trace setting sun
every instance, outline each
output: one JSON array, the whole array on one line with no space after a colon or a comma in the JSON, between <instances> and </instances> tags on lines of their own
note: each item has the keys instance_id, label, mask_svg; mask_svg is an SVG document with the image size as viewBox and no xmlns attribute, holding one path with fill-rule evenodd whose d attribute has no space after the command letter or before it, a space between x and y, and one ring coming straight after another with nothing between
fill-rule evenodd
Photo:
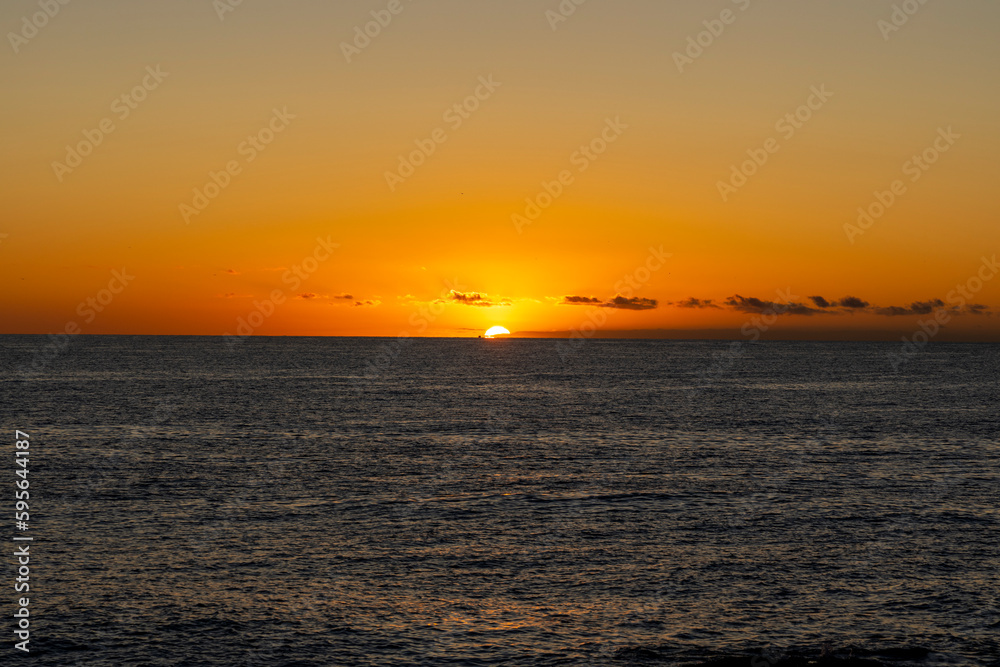
<instances>
[{"instance_id":1,"label":"setting sun","mask_svg":"<svg viewBox=\"0 0 1000 667\"><path fill-rule=\"evenodd\" d=\"M498 335L510 335L510 331L505 328L501 326L495 326L485 331L485 337L492 338Z\"/></svg>"}]
</instances>

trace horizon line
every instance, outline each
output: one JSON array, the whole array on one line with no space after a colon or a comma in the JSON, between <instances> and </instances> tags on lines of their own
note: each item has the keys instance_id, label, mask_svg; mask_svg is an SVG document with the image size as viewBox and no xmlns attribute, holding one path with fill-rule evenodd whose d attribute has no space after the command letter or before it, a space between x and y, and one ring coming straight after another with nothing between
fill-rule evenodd
<instances>
[{"instance_id":1,"label":"horizon line","mask_svg":"<svg viewBox=\"0 0 1000 667\"><path fill-rule=\"evenodd\" d=\"M520 332L489 338L479 335L457 336L301 334L255 334L247 336L237 336L230 334L162 333L106 333L96 334L14 333L0 332L0 337L56 337L61 336L102 338L125 337L143 337L271 339L275 338L356 339L391 340L400 338L435 340L587 340L624 341L633 340L687 342L718 341L723 342L840 342L851 343L900 342L901 337L909 339L907 332L882 330L863 332L838 332L845 335L838 336L830 332L818 332L807 335L803 332L762 334L756 341L736 331L725 329L708 329L704 330L622 330L602 332L587 336L566 331L546 332ZM1000 333L987 336L953 335L942 335L928 343L957 343L1000 344Z\"/></svg>"}]
</instances>

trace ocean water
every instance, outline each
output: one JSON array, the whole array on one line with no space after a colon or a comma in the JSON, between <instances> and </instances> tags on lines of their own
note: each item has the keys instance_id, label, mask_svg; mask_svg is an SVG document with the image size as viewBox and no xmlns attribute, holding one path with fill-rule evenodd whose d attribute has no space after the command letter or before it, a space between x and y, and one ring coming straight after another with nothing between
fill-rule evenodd
<instances>
[{"instance_id":1,"label":"ocean water","mask_svg":"<svg viewBox=\"0 0 1000 667\"><path fill-rule=\"evenodd\" d=\"M549 665L714 664L762 667L790 664L1000 665L1000 345L933 345L894 368L888 357L900 344L629 341L305 339L247 339L167 337L76 337L58 354L45 355L46 337L0 336L0 421L12 448L14 428L31 434L31 656L4 647L4 665ZM2 633L14 644L10 614Z\"/></svg>"}]
</instances>

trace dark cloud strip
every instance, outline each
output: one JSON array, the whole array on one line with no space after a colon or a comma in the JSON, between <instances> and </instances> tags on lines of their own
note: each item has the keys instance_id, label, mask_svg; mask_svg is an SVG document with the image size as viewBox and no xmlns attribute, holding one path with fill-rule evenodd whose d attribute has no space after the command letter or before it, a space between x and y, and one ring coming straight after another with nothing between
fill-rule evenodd
<instances>
[{"instance_id":1,"label":"dark cloud strip","mask_svg":"<svg viewBox=\"0 0 1000 667\"><path fill-rule=\"evenodd\" d=\"M724 304L740 312L756 314L778 315L785 314L810 316L827 312L823 310L813 308L797 302L789 303L778 303L770 301L765 301L755 297L744 297L738 294L728 298Z\"/></svg>"},{"instance_id":2,"label":"dark cloud strip","mask_svg":"<svg viewBox=\"0 0 1000 667\"><path fill-rule=\"evenodd\" d=\"M847 296L839 300L829 300L821 296L809 296L815 308L799 303L782 304L751 297L744 297L737 294L726 300L726 305L740 312L759 314L777 314L804 315L808 316L820 314L833 315L860 312L866 312L888 317L929 315L941 309L947 309L955 314L992 315L987 306L980 304L969 305L964 308L950 307L941 299L934 299L913 302L907 306L896 306L880 307L874 306L869 302L854 296ZM681 302L680 307L688 307Z\"/></svg>"},{"instance_id":3,"label":"dark cloud strip","mask_svg":"<svg viewBox=\"0 0 1000 667\"><path fill-rule=\"evenodd\" d=\"M595 297L575 296L564 296L561 305L584 306L595 306L601 308L605 308L640 311L656 309L659 304L658 300L638 297L627 298L621 295L617 295L612 299L605 302Z\"/></svg>"},{"instance_id":4,"label":"dark cloud strip","mask_svg":"<svg viewBox=\"0 0 1000 667\"><path fill-rule=\"evenodd\" d=\"M690 297L683 301L672 304L679 308L692 309L721 309L721 307L713 303L713 300L704 300L693 297Z\"/></svg>"},{"instance_id":5,"label":"dark cloud strip","mask_svg":"<svg viewBox=\"0 0 1000 667\"><path fill-rule=\"evenodd\" d=\"M766 315L795 315L804 316L827 315L847 315L861 312L887 317L914 316L926 316L942 309L949 309L953 314L994 315L987 305L971 304L961 308L956 306L950 307L941 299L931 299L924 301L916 301L906 306L896 306L878 307L857 296L846 296L838 300L831 300L818 295L808 297L813 306L797 302L783 303L735 294L723 302L724 306L739 312ZM560 305L591 306L629 310L654 310L660 305L657 300L637 297L629 298L619 295L607 302L595 297L573 295L561 297ZM666 304L679 308L690 309L723 309L710 299L691 298Z\"/></svg>"},{"instance_id":6,"label":"dark cloud strip","mask_svg":"<svg viewBox=\"0 0 1000 667\"><path fill-rule=\"evenodd\" d=\"M474 293L465 293L452 291L448 299L450 302L475 307L491 307L508 306L512 305L512 301L508 299L491 300L488 295L476 292Z\"/></svg>"},{"instance_id":7,"label":"dark cloud strip","mask_svg":"<svg viewBox=\"0 0 1000 667\"><path fill-rule=\"evenodd\" d=\"M608 308L628 310L652 310L658 308L658 301L653 299L635 297L627 298L619 295L610 301L599 306L602 308Z\"/></svg>"}]
</instances>

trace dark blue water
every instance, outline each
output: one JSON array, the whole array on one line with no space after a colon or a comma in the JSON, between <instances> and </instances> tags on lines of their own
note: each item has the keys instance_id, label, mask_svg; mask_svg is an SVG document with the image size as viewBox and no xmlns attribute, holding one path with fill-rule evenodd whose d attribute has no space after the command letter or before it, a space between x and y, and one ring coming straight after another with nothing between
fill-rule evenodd
<instances>
[{"instance_id":1,"label":"dark blue water","mask_svg":"<svg viewBox=\"0 0 1000 667\"><path fill-rule=\"evenodd\" d=\"M589 341L574 349L554 340L250 339L236 345L212 338L77 337L49 360L42 337L0 336L2 428L12 447L15 427L32 437L32 654L25 658L6 646L3 659L38 665L542 665L717 664L763 667L786 664L1000 665L1000 415L1000 345L933 345L895 370L887 357L899 344ZM10 615L2 633L13 644Z\"/></svg>"}]
</instances>

